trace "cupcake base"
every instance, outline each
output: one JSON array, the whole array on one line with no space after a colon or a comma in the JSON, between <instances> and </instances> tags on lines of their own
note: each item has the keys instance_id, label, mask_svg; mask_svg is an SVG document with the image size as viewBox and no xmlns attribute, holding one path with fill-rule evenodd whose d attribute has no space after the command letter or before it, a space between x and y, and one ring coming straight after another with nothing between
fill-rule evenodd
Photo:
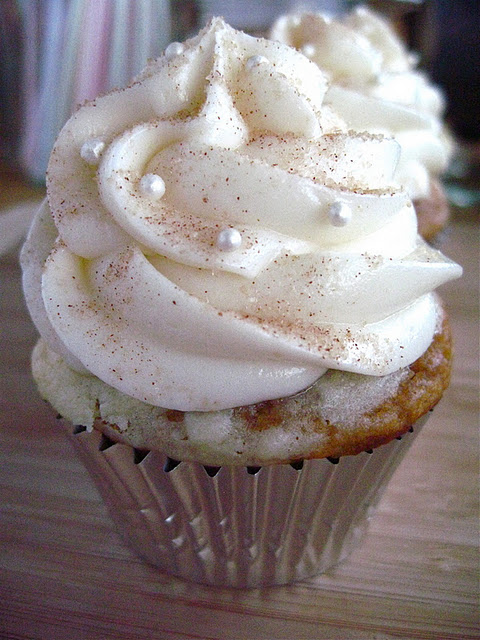
<instances>
[{"instance_id":1,"label":"cupcake base","mask_svg":"<svg viewBox=\"0 0 480 640\"><path fill-rule=\"evenodd\" d=\"M256 587L290 583L325 571L345 559L363 538L370 518L389 480L426 419L416 422L410 433L372 451L335 459L306 460L302 463L254 467L229 467L213 468L190 462L177 463L159 452L137 450L127 445L115 443L96 430L89 432L83 428L65 425L81 458L94 479L98 489L125 539L147 562L173 575L204 584L235 587Z\"/></svg>"}]
</instances>

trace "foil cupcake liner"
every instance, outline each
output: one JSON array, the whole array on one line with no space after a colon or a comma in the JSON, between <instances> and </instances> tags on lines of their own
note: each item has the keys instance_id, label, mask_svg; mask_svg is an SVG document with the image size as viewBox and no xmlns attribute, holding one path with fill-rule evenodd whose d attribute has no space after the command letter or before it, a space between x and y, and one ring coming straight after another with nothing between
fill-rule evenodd
<instances>
[{"instance_id":1,"label":"foil cupcake liner","mask_svg":"<svg viewBox=\"0 0 480 640\"><path fill-rule=\"evenodd\" d=\"M254 587L289 583L323 572L344 560L363 538L376 506L389 480L427 417L416 423L406 435L372 451L337 459L305 460L303 464L256 467L205 467L198 463L173 461L162 453L139 451L127 445L114 443L97 431L89 432L83 428L66 425L77 451L91 475L123 537L147 562L168 573L193 581L217 586Z\"/></svg>"}]
</instances>

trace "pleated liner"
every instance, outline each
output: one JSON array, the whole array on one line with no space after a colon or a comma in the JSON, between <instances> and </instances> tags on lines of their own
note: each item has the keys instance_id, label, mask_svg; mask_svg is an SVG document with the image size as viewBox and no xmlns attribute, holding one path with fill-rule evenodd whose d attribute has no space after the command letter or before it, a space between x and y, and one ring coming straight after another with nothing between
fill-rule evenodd
<instances>
[{"instance_id":1,"label":"pleated liner","mask_svg":"<svg viewBox=\"0 0 480 640\"><path fill-rule=\"evenodd\" d=\"M266 466L261 468L229 467L213 468L190 462L177 462L156 451L143 452L126 445L114 443L97 431L87 432L84 428L65 425L72 437L75 446L126 541L149 563L168 573L193 581L217 586L254 587L289 583L323 572L345 559L365 535L368 523L389 480L426 419L425 416L404 436L374 450L338 459L305 460L303 464Z\"/></svg>"}]
</instances>

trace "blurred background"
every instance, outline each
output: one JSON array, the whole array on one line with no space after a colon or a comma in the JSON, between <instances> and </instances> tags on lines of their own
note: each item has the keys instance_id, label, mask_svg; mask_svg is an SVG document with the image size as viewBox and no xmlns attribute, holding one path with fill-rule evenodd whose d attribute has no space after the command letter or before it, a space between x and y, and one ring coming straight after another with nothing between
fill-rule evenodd
<instances>
[{"instance_id":1,"label":"blurred background","mask_svg":"<svg viewBox=\"0 0 480 640\"><path fill-rule=\"evenodd\" d=\"M281 14L298 9L340 13L360 3L345 0L128 0L0 0L0 157L3 162L20 169L33 182L42 183L52 144L60 128L78 104L114 87L123 85L144 66L147 59L158 56L171 40L182 40L196 32L212 15L221 15L233 26L254 34L266 33L273 20ZM382 1L364 3L385 14L393 21L409 46L420 54L420 64L444 90L448 100L447 119L455 135L470 146L480 140L480 86L479 77L480 55L480 7L478 0Z\"/></svg>"},{"instance_id":2,"label":"blurred background","mask_svg":"<svg viewBox=\"0 0 480 640\"><path fill-rule=\"evenodd\" d=\"M440 239L441 251L464 266L464 277L443 287L442 294L450 314L455 343L455 363L451 387L419 440L412 457L387 496L368 546L337 574L303 587L290 587L283 595L251 592L240 596L195 590L152 574L123 547L80 461L72 453L51 412L37 394L30 371L30 353L38 337L23 300L18 251L34 211L45 194L45 168L55 136L77 104L115 86L124 84L171 41L180 41L197 31L213 14L222 15L234 26L255 34L265 33L276 16L301 8L338 13L362 3L343 0L19 0L0 0L0 550L0 638L180 638L233 637L237 628L276 629L281 637L324 637L335 628L343 639L351 628L357 638L478 638L478 543L479 323L480 107L480 4L479 0L373 1L365 3L389 17L409 47L420 53L420 64L443 90L448 100L446 119L458 142L458 152L446 178L452 210L451 223Z\"/></svg>"},{"instance_id":3,"label":"blurred background","mask_svg":"<svg viewBox=\"0 0 480 640\"><path fill-rule=\"evenodd\" d=\"M373 0L361 2L352 0L0 0L0 231L0 255L19 243L24 236L39 199L44 196L45 174L52 146L60 129L79 104L115 87L126 85L145 65L148 59L158 57L170 41L182 41L196 33L213 15L221 15L233 26L254 35L266 35L273 21L284 13L307 10L337 15L364 4L388 17L409 48L419 55L419 65L443 91L447 101L445 119L457 142L456 150L447 173L443 177L443 184L451 206L480 210L480 5L477 0Z\"/></svg>"}]
</instances>

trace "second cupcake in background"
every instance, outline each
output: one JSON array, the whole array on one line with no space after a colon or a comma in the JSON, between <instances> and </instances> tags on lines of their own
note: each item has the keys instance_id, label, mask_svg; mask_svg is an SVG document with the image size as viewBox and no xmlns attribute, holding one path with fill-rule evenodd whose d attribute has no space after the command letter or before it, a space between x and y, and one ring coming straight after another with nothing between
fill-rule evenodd
<instances>
[{"instance_id":1,"label":"second cupcake in background","mask_svg":"<svg viewBox=\"0 0 480 640\"><path fill-rule=\"evenodd\" d=\"M430 82L426 74L417 68L418 56L408 49L385 17L365 7L358 8L336 19L320 13L307 12L284 15L277 19L270 32L271 38L297 48L320 67L331 83L324 99L352 130L383 134L394 137L401 147L401 153L395 174L396 183L407 191L414 202L418 218L419 232L429 242L446 226L449 216L449 207L441 182L441 176L445 172L453 150L453 141L443 122L444 100L442 92Z\"/></svg>"}]
</instances>

